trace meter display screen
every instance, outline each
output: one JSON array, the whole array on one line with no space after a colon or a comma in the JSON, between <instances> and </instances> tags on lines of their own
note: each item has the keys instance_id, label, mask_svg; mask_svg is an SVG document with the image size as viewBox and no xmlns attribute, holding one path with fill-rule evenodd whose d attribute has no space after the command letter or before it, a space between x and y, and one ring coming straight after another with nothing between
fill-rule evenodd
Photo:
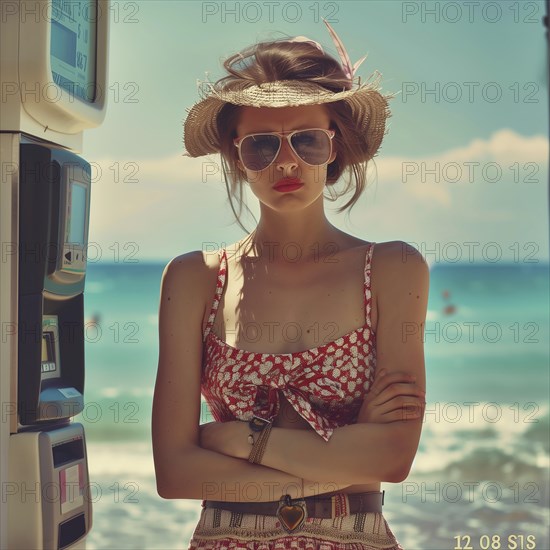
<instances>
[{"instance_id":1,"label":"meter display screen","mask_svg":"<svg viewBox=\"0 0 550 550\"><path fill-rule=\"evenodd\" d=\"M54 361L54 352L53 333L49 332L44 332L42 340L42 349L41 358L42 362Z\"/></svg>"},{"instance_id":2,"label":"meter display screen","mask_svg":"<svg viewBox=\"0 0 550 550\"><path fill-rule=\"evenodd\" d=\"M68 217L67 232L65 240L66 243L78 244L84 246L86 214L86 189L83 185L70 181Z\"/></svg>"},{"instance_id":3,"label":"meter display screen","mask_svg":"<svg viewBox=\"0 0 550 550\"><path fill-rule=\"evenodd\" d=\"M41 362L41 368L42 378L51 378L59 376L59 374L57 362L55 340L54 333L50 331L44 331L42 339Z\"/></svg>"},{"instance_id":4,"label":"meter display screen","mask_svg":"<svg viewBox=\"0 0 550 550\"><path fill-rule=\"evenodd\" d=\"M96 46L97 0L52 0L50 59L53 80L56 84L82 100L92 103L96 96Z\"/></svg>"}]
</instances>

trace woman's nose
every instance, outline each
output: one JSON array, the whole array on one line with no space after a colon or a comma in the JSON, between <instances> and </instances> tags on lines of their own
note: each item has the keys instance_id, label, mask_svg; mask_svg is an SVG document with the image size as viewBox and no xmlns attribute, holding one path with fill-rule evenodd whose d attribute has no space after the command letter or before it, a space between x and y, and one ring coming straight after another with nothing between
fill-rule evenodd
<instances>
[{"instance_id":1,"label":"woman's nose","mask_svg":"<svg viewBox=\"0 0 550 550\"><path fill-rule=\"evenodd\" d=\"M291 164L297 166L298 164L298 160L288 141L289 140L284 139L281 145L281 148L277 156L276 161L277 166L282 165L286 165Z\"/></svg>"}]
</instances>

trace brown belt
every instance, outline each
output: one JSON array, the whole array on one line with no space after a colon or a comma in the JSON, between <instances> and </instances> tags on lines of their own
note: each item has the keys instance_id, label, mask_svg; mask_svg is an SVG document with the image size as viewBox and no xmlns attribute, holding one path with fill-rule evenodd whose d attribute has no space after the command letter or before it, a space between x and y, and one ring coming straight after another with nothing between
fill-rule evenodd
<instances>
[{"instance_id":1,"label":"brown belt","mask_svg":"<svg viewBox=\"0 0 550 550\"><path fill-rule=\"evenodd\" d=\"M381 513L384 500L384 491L380 492L369 492L345 494L341 493L332 497L320 497L312 496L301 499L294 499L292 503L305 502L307 507L307 516L317 518L330 518L337 517L346 513L351 514L361 512L376 512ZM202 500L202 508L217 508L242 513L276 516L280 501L258 502L234 502Z\"/></svg>"}]
</instances>

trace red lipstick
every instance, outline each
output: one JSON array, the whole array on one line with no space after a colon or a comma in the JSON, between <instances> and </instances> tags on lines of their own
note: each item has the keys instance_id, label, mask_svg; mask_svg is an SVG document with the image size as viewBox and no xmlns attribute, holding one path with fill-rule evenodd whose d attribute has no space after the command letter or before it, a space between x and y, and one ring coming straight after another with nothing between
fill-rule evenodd
<instances>
[{"instance_id":1,"label":"red lipstick","mask_svg":"<svg viewBox=\"0 0 550 550\"><path fill-rule=\"evenodd\" d=\"M298 178L283 178L276 183L273 188L280 192L285 192L292 191L298 189L304 185L303 181Z\"/></svg>"}]
</instances>

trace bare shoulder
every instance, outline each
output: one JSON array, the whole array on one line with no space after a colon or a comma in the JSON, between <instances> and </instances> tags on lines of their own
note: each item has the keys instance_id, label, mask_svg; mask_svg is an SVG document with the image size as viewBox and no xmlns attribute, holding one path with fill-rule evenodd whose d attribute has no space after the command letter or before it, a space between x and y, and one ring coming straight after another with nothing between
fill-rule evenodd
<instances>
[{"instance_id":1,"label":"bare shoulder","mask_svg":"<svg viewBox=\"0 0 550 550\"><path fill-rule=\"evenodd\" d=\"M163 277L168 277L177 278L178 275L197 276L202 271L204 273L205 264L204 257L204 252L197 250L185 253L175 257L170 260L165 267L163 273Z\"/></svg>"},{"instance_id":2,"label":"bare shoulder","mask_svg":"<svg viewBox=\"0 0 550 550\"><path fill-rule=\"evenodd\" d=\"M386 289L395 288L396 285L402 285L406 282L410 283L414 286L426 288L429 280L429 267L423 255L413 246L403 241L398 240L380 243L376 243L374 247L372 261L372 276L376 281L376 285L379 291Z\"/></svg>"},{"instance_id":3,"label":"bare shoulder","mask_svg":"<svg viewBox=\"0 0 550 550\"><path fill-rule=\"evenodd\" d=\"M381 261L398 261L404 263L411 263L415 262L426 263L424 258L417 248L410 244L399 240L383 242L377 242L374 247L374 251L373 256L375 256Z\"/></svg>"},{"instance_id":4,"label":"bare shoulder","mask_svg":"<svg viewBox=\"0 0 550 550\"><path fill-rule=\"evenodd\" d=\"M216 287L216 281L219 268L219 260L218 251L212 251L194 250L172 258L165 267L162 276L162 294L166 295L170 293L180 297L186 295L188 300L193 298L196 311L199 306L204 311L211 298L212 293Z\"/></svg>"},{"instance_id":5,"label":"bare shoulder","mask_svg":"<svg viewBox=\"0 0 550 550\"><path fill-rule=\"evenodd\" d=\"M207 253L200 250L196 250L182 254L171 259L165 267L162 275L163 281L163 286L167 285L173 288L174 290L181 289L183 284L192 284L195 290L201 290L200 295L203 296L206 289L206 282L211 272L214 269L216 253Z\"/></svg>"}]
</instances>

